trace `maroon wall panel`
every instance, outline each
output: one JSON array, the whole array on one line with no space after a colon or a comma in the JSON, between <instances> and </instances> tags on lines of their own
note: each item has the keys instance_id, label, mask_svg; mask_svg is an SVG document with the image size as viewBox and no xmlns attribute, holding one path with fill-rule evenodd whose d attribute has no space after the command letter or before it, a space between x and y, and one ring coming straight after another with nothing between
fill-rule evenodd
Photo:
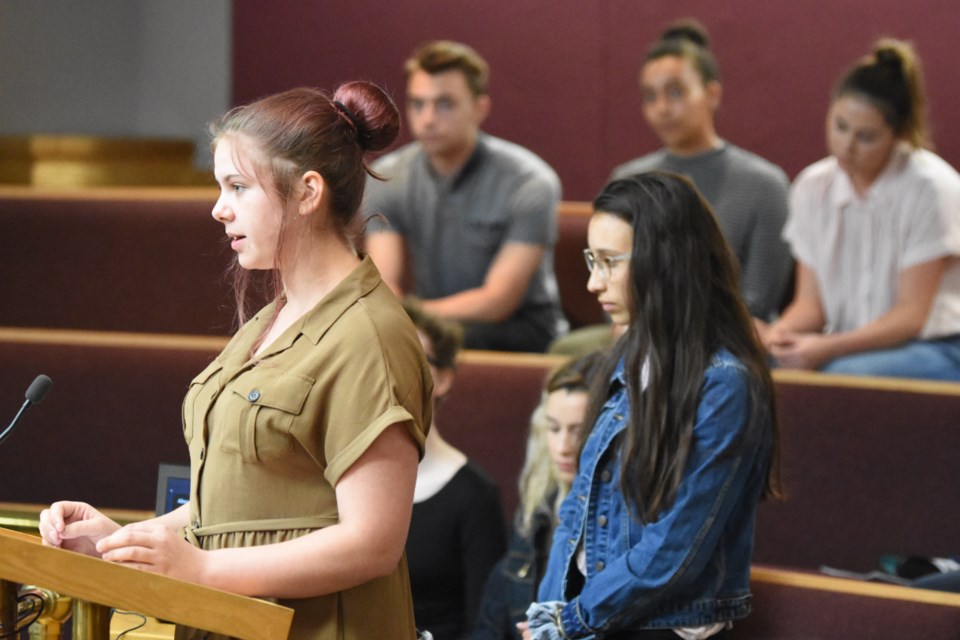
<instances>
[{"instance_id":1,"label":"maroon wall panel","mask_svg":"<svg viewBox=\"0 0 960 640\"><path fill-rule=\"evenodd\" d=\"M708 1L704 0L489 0L468 3L457 0L407 0L390 4L341 0L306 3L293 0L236 0L234 7L234 101L239 103L293 86L308 84L329 88L344 80L367 78L384 84L399 102L404 96L403 60L419 42L436 38L458 39L474 46L491 62L493 110L485 129L534 149L556 168L564 183L565 199L590 200L615 165L658 146L642 120L636 77L641 55L667 22L680 17L696 16L709 28L724 80L724 101L717 119L720 135L781 165L791 176L824 154L823 120L831 86L847 65L867 50L877 37L891 35L915 41L925 64L937 150L954 165L960 164L960 131L951 116L960 112L960 88L953 73L960 27L960 5L950 0L840 0L827 4L772 2L765 0Z\"/></svg>"}]
</instances>

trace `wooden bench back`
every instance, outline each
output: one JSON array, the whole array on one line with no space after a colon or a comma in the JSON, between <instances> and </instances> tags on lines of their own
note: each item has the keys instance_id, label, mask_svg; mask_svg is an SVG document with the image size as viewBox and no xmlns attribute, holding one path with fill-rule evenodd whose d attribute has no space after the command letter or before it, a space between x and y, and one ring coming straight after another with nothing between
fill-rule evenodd
<instances>
[{"instance_id":1,"label":"wooden bench back","mask_svg":"<svg viewBox=\"0 0 960 640\"><path fill-rule=\"evenodd\" d=\"M759 565L754 565L751 576L751 588L754 598L754 610L748 617L735 623L732 637L738 640L848 640L854 638L890 639L923 638L960 639L960 595L844 579Z\"/></svg>"},{"instance_id":2,"label":"wooden bench back","mask_svg":"<svg viewBox=\"0 0 960 640\"><path fill-rule=\"evenodd\" d=\"M782 435L783 473L787 500L762 504L758 516L755 558L758 562L816 569L823 564L859 571L875 569L880 555L894 553L909 555L955 555L958 551L956 531L960 531L960 482L956 482L957 462L960 457L960 385L906 380L835 376L822 374L779 371L774 373Z\"/></svg>"}]
</instances>

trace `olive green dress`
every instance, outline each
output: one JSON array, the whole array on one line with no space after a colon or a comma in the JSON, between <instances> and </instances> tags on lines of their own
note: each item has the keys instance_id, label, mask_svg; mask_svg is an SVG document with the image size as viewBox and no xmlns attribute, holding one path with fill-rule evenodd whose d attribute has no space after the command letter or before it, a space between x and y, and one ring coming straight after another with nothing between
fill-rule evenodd
<instances>
[{"instance_id":1,"label":"olive green dress","mask_svg":"<svg viewBox=\"0 0 960 640\"><path fill-rule=\"evenodd\" d=\"M430 419L431 377L414 327L368 257L363 262L313 309L294 324L254 360L250 358L254 344L272 318L275 307L271 303L241 329L214 362L193 380L183 404L183 426L191 457L190 525L185 529L186 538L203 549L255 546L289 540L339 522L334 485L387 426L404 424L422 451ZM415 631L405 557L390 575L341 592L318 597L277 601L295 609L291 639L326 639L415 638ZM177 638L215 638L220 636L179 628Z\"/></svg>"}]
</instances>

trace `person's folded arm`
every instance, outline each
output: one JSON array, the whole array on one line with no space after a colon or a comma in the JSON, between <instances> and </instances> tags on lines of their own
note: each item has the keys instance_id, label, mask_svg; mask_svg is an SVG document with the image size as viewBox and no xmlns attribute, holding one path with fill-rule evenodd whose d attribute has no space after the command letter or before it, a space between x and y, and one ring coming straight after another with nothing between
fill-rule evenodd
<instances>
[{"instance_id":1,"label":"person's folded arm","mask_svg":"<svg viewBox=\"0 0 960 640\"><path fill-rule=\"evenodd\" d=\"M764 344L768 349L782 340L784 335L800 332L817 332L823 329L825 322L825 317L819 288L814 270L802 262L796 262L796 279L795 290L793 299L779 319L767 327L765 332L761 332L761 337Z\"/></svg>"},{"instance_id":2,"label":"person's folded arm","mask_svg":"<svg viewBox=\"0 0 960 640\"><path fill-rule=\"evenodd\" d=\"M849 331L826 334L795 335L792 339L772 348L771 352L782 366L792 368L815 369L836 358L862 352L893 347L918 337L923 329L950 258L942 257L907 268L900 273L896 301L890 310L862 327Z\"/></svg>"},{"instance_id":3,"label":"person's folded arm","mask_svg":"<svg viewBox=\"0 0 960 640\"><path fill-rule=\"evenodd\" d=\"M541 245L513 242L508 242L502 246L495 257L481 286L444 297L422 301L425 310L439 316L456 320L494 323L503 321L511 317L519 307L534 276L539 268L545 253L545 248Z\"/></svg>"}]
</instances>

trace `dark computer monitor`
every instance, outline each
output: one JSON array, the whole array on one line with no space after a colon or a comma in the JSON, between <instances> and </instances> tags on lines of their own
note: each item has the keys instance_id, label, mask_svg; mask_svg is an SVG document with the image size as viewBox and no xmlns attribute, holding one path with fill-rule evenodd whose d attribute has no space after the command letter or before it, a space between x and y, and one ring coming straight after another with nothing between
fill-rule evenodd
<instances>
[{"instance_id":1,"label":"dark computer monitor","mask_svg":"<svg viewBox=\"0 0 960 640\"><path fill-rule=\"evenodd\" d=\"M156 504L156 515L163 515L188 502L190 493L190 467L186 465L167 464L163 463L159 465Z\"/></svg>"}]
</instances>

